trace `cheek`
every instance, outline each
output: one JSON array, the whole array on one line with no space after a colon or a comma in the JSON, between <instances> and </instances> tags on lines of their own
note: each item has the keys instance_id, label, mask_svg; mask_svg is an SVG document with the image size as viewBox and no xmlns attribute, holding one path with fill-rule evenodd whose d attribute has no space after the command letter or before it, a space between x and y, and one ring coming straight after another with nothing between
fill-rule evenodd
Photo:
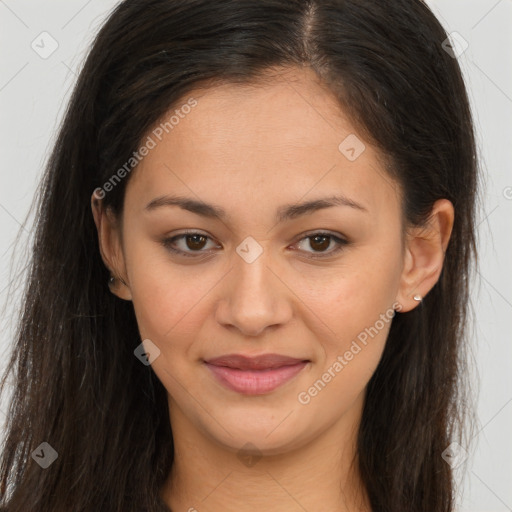
<instances>
[{"instance_id":1,"label":"cheek","mask_svg":"<svg viewBox=\"0 0 512 512\"><path fill-rule=\"evenodd\" d=\"M377 248L368 246L351 252L343 259L341 264L329 270L323 269L312 269L301 273L301 279L293 278L294 289L307 306L337 334L354 334L354 329L362 329L372 324L387 310L393 305L399 288L401 273L401 255L396 245L386 244Z\"/></svg>"},{"instance_id":2,"label":"cheek","mask_svg":"<svg viewBox=\"0 0 512 512\"><path fill-rule=\"evenodd\" d=\"M298 403L305 406L304 412L316 418L316 422L320 424L327 423L351 410L353 405L361 398L363 392L376 369L382 356L391 324L395 313L393 309L394 297L392 291L397 278L390 279L389 275L373 272L366 273L362 276L355 272L351 276L340 280L329 293L324 293L322 302L317 297L314 309L316 319L311 320L310 329L317 333L317 358L311 372L296 396ZM376 282L378 276L380 281Z\"/></svg>"},{"instance_id":3,"label":"cheek","mask_svg":"<svg viewBox=\"0 0 512 512\"><path fill-rule=\"evenodd\" d=\"M373 373L381 357L394 314L393 306L399 286L401 269L400 252L395 245L390 244L377 251L369 247L345 259L343 267L333 272L331 278L322 280L321 286L314 286L313 282L303 289L304 302L309 306L311 322L310 330L324 333L318 340L322 350L319 368L320 373L330 371L331 380L335 380L350 389L362 389ZM329 375L325 375L325 380L330 380ZM336 380L331 377L336 373Z\"/></svg>"},{"instance_id":4,"label":"cheek","mask_svg":"<svg viewBox=\"0 0 512 512\"><path fill-rule=\"evenodd\" d=\"M165 251L151 243L144 244L126 240L127 265L132 295L132 300L141 336L155 339L165 344L167 338L172 338L176 331L182 333L183 328L194 317L217 279L210 273L200 273L198 265L174 265Z\"/></svg>"},{"instance_id":5,"label":"cheek","mask_svg":"<svg viewBox=\"0 0 512 512\"><path fill-rule=\"evenodd\" d=\"M137 278L132 282L132 299L141 335L154 338L166 344L171 339L178 340L197 329L202 323L198 317L201 313L203 301L207 300L207 295L214 285L214 281L206 277L202 279L187 277L171 271L167 268L167 273L159 273L156 268L143 270Z\"/></svg>"}]
</instances>

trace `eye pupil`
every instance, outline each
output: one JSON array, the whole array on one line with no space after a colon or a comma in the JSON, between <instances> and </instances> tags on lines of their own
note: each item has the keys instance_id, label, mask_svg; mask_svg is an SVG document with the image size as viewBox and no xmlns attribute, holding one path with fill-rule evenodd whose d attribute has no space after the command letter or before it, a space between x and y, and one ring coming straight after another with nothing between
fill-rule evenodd
<instances>
[{"instance_id":1,"label":"eye pupil","mask_svg":"<svg viewBox=\"0 0 512 512\"><path fill-rule=\"evenodd\" d=\"M328 248L330 243L330 238L329 236L321 235L317 235L309 238L314 242L310 245L313 249L322 250ZM315 247L314 243L315 244L317 244L318 242L320 246L321 247ZM320 243L318 241L323 239L324 243ZM327 241L327 243L324 242Z\"/></svg>"},{"instance_id":2,"label":"eye pupil","mask_svg":"<svg viewBox=\"0 0 512 512\"><path fill-rule=\"evenodd\" d=\"M206 237L203 235L197 234L193 234L195 235L187 235L186 237L188 249L201 249L204 247L204 243L202 244L200 243L205 241ZM191 239L193 240L192 245L188 244ZM197 240L202 240L200 241Z\"/></svg>"}]
</instances>

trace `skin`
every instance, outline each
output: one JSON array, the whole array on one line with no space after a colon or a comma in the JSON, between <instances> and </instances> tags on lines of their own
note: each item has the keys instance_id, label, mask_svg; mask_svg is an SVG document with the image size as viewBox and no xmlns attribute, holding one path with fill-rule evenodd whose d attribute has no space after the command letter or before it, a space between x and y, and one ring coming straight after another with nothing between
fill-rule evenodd
<instances>
[{"instance_id":1,"label":"skin","mask_svg":"<svg viewBox=\"0 0 512 512\"><path fill-rule=\"evenodd\" d=\"M270 510L365 511L371 510L357 471L355 444L366 387L382 355L391 322L387 322L333 378L333 364L350 349L352 342L393 308L405 312L419 306L413 295L425 296L439 278L453 223L453 205L446 199L435 202L429 224L402 232L401 189L384 171L377 150L359 136L327 89L321 85L311 70L293 68L269 84L256 87L224 85L191 93L198 103L145 157L128 180L122 219L116 219L94 195L91 201L104 262L118 279L111 291L123 300L132 300L142 339L150 339L161 351L151 366L167 390L175 448L175 463L161 494L173 510L226 511L226 503L238 511ZM276 353L311 361L290 381L266 395L246 396L227 389L216 381L202 360L230 353L253 355ZM365 211L347 206L334 206L278 223L274 214L279 207L335 194L340 193L363 206ZM172 205L145 211L146 204L164 194L177 194L219 205L229 214L223 221L203 217ZM210 238L195 240L180 238L174 246L190 253L207 252L194 258L172 254L161 241L181 233L190 228ZM337 147L351 133L367 146L357 159L350 161ZM250 235L264 252L250 264L235 250ZM331 380L305 404L297 399L325 374L331 367ZM326 231L350 241L334 254L337 243L328 237L323 245L304 236ZM311 255L328 255L314 260Z\"/></svg>"}]
</instances>

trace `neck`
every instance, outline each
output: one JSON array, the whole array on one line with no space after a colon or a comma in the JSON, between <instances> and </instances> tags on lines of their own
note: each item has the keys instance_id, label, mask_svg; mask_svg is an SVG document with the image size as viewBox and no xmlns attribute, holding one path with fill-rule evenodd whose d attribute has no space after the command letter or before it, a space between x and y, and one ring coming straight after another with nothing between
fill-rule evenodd
<instances>
[{"instance_id":1,"label":"neck","mask_svg":"<svg viewBox=\"0 0 512 512\"><path fill-rule=\"evenodd\" d=\"M162 492L162 497L173 512L181 511L224 512L228 503L230 508L242 512L258 510L272 510L283 512L304 510L320 512L371 512L368 499L357 468L356 449L357 429L353 420L361 417L362 397L352 410L337 423L319 435L311 442L298 448L275 455L267 455L263 453L242 453L238 450L217 443L193 426L170 399L169 406L174 439L174 459L173 466Z\"/></svg>"}]
</instances>

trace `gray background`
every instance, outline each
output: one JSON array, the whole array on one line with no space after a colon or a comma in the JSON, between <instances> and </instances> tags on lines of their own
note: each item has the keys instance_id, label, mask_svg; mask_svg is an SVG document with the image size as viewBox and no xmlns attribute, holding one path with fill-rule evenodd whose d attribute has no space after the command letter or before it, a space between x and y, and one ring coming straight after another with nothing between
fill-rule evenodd
<instances>
[{"instance_id":1,"label":"gray background","mask_svg":"<svg viewBox=\"0 0 512 512\"><path fill-rule=\"evenodd\" d=\"M480 381L474 376L475 388L479 386L477 446L468 459L467 477L459 489L461 510L467 512L493 512L512 511L512 345L510 338L512 311L512 273L509 266L512 254L512 175L509 164L512 156L512 0L430 0L429 3L448 32L457 32L470 44L459 59L464 71L474 112L485 182L479 216L480 252L481 262L473 293L474 321L471 353ZM16 311L16 293L7 296L7 286L27 261L21 244L13 260L14 239L21 228L22 244L29 241L32 216L26 229L20 227L26 215L80 65L95 34L110 9L119 2L112 0L55 0L44 2L32 0L0 0L0 294L0 350L0 369L5 364L12 340L12 318ZM48 32L59 45L53 54L43 59L31 46L34 40L40 53L51 50L52 40L41 32ZM4 418L5 403L0 405L0 433Z\"/></svg>"}]
</instances>

